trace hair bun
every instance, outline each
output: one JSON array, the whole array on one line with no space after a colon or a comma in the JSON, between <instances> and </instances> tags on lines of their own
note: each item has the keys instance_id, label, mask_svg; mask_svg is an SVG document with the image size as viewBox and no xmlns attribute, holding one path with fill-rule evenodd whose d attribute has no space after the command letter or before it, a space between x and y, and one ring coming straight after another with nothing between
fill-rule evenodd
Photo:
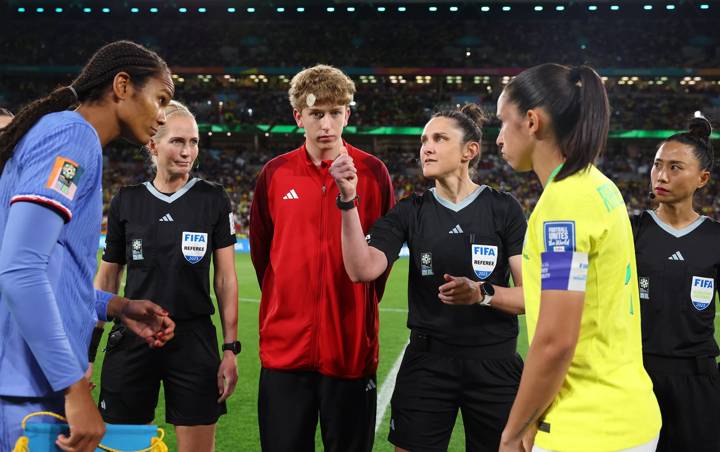
<instances>
[{"instance_id":1,"label":"hair bun","mask_svg":"<svg viewBox=\"0 0 720 452\"><path fill-rule=\"evenodd\" d=\"M689 122L688 127L688 133L691 135L706 141L709 140L712 130L711 124L706 118L701 116L693 117Z\"/></svg>"},{"instance_id":2,"label":"hair bun","mask_svg":"<svg viewBox=\"0 0 720 452\"><path fill-rule=\"evenodd\" d=\"M463 106L459 111L464 114L470 118L478 127L482 128L484 123L487 119L486 115L482 108L478 105L474 103L468 103Z\"/></svg>"}]
</instances>

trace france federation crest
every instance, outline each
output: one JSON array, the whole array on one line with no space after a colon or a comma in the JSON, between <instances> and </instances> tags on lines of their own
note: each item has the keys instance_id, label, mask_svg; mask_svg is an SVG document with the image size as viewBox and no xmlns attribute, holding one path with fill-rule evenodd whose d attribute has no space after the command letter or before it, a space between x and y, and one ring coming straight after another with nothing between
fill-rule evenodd
<instances>
[{"instance_id":1,"label":"france federation crest","mask_svg":"<svg viewBox=\"0 0 720 452\"><path fill-rule=\"evenodd\" d=\"M704 310L710 305L713 300L715 291L714 286L714 280L711 278L707 278L694 276L692 277L691 292L691 300L694 307L698 310Z\"/></svg>"},{"instance_id":2,"label":"france federation crest","mask_svg":"<svg viewBox=\"0 0 720 452\"><path fill-rule=\"evenodd\" d=\"M196 263L203 259L207 249L208 235L207 233L192 232L182 231L182 251L186 260L192 264Z\"/></svg>"},{"instance_id":3,"label":"france federation crest","mask_svg":"<svg viewBox=\"0 0 720 452\"><path fill-rule=\"evenodd\" d=\"M471 245L472 257L472 263L473 269L477 277L481 280L487 279L493 272L497 264L498 250L497 246L481 245L476 245Z\"/></svg>"}]
</instances>

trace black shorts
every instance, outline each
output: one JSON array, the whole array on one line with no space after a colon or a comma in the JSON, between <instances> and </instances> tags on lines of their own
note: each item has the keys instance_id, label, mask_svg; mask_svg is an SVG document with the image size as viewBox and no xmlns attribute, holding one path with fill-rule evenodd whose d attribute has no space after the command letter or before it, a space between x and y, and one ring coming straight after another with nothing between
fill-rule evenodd
<instances>
[{"instance_id":1,"label":"black shorts","mask_svg":"<svg viewBox=\"0 0 720 452\"><path fill-rule=\"evenodd\" d=\"M225 403L218 403L219 394L217 376L220 360L215 328L209 317L188 321L176 321L175 337L160 349L152 349L140 338L117 324L112 329L102 369L99 407L104 421L115 424L146 424L153 421L157 404L161 380L165 391L166 423L183 426L208 425L216 423L219 417L227 412ZM113 339L118 333L124 330L119 341Z\"/></svg>"},{"instance_id":2,"label":"black shorts","mask_svg":"<svg viewBox=\"0 0 720 452\"><path fill-rule=\"evenodd\" d=\"M714 358L692 359L679 359L655 357L644 355L645 367L652 380L654 392L658 401L662 417L662 427L656 452L684 451L703 452L720 452L720 375Z\"/></svg>"},{"instance_id":3,"label":"black shorts","mask_svg":"<svg viewBox=\"0 0 720 452\"><path fill-rule=\"evenodd\" d=\"M260 375L258 407L261 447L264 452L315 452L315 434L319 417L325 452L371 452L374 440L377 392L375 375L358 379L342 379L325 376L316 372L275 370L263 368Z\"/></svg>"},{"instance_id":4,"label":"black shorts","mask_svg":"<svg viewBox=\"0 0 720 452\"><path fill-rule=\"evenodd\" d=\"M484 347L461 347L454 353L455 347L444 345L425 336L421 338L413 333L401 364L391 402L392 415L388 440L396 446L413 452L432 451L446 451L456 420L458 410L462 411L467 451L498 451L502 431L505 426L518 388L523 367L523 362L510 343L501 354Z\"/></svg>"}]
</instances>

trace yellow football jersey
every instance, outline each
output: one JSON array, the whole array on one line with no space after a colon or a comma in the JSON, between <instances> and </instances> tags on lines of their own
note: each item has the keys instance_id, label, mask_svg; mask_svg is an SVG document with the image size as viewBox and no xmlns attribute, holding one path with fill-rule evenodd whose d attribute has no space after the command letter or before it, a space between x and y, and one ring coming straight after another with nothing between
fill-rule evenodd
<instances>
[{"instance_id":1,"label":"yellow football jersey","mask_svg":"<svg viewBox=\"0 0 720 452\"><path fill-rule=\"evenodd\" d=\"M587 171L582 171L557 182L552 180L561 167L554 171L529 220L523 251L522 273L529 341L534 337L539 310L542 290L585 290L585 298L579 337L574 356L560 391L540 421L535 443L541 448L563 452L613 451L644 444L658 435L661 425L660 411L652 389L652 383L643 366L639 298L632 230L623 198L616 185L592 165Z\"/></svg>"}]
</instances>

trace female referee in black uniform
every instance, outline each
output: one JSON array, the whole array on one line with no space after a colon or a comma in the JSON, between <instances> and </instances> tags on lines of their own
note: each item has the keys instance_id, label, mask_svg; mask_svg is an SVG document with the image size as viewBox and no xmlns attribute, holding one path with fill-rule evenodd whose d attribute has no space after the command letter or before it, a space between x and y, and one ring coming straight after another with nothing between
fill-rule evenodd
<instances>
[{"instance_id":1,"label":"female referee in black uniform","mask_svg":"<svg viewBox=\"0 0 720 452\"><path fill-rule=\"evenodd\" d=\"M421 196L413 195L402 200L373 226L366 240L355 207L357 181L355 168L349 155L340 155L332 165L331 172L339 188L338 207L342 210L342 245L345 268L353 281L371 281L383 274L396 259L404 241L411 249L408 287L410 342L403 358L391 404L392 412L389 440L401 451L446 450L458 411L462 410L468 451L497 451L501 434L519 384L523 363L515 351L518 328L516 314L523 312L522 291L520 287L508 289L510 272L517 286L521 283L521 252L526 223L521 207L511 195L474 183L470 177L470 170L480 158L482 111L472 103L459 111L439 111L425 126L421 140L420 158L424 177L433 178L436 185Z\"/></svg>"},{"instance_id":2,"label":"female referee in black uniform","mask_svg":"<svg viewBox=\"0 0 720 452\"><path fill-rule=\"evenodd\" d=\"M656 210L649 210L633 218L641 305L644 365L652 380L663 419L657 451L720 451L720 377L715 359L719 352L714 336L715 300L720 268L720 223L697 213L693 206L694 193L708 183L714 159L710 141L711 125L704 117L691 119L688 132L673 135L662 143L657 151L651 173L652 192L650 196L658 203Z\"/></svg>"},{"instance_id":3,"label":"female referee in black uniform","mask_svg":"<svg viewBox=\"0 0 720 452\"><path fill-rule=\"evenodd\" d=\"M160 381L164 384L167 423L175 425L179 451L214 451L214 433L216 420L226 412L225 401L233 391L237 380L236 355L239 351L237 336L237 283L234 261L235 234L230 201L222 186L190 176L198 151L198 128L194 117L183 105L173 101L166 109L167 122L155 134L149 145L149 151L156 166L156 176L152 182L122 188L112 201L108 218L107 244L96 280L97 288L117 293L124 266L128 268L125 291L127 296L152 299L169 312L176 325L175 339L161 350L152 350L143 345L143 341L118 325L113 328L101 375L100 409L106 423L143 424L153 421ZM211 255L214 263L214 287L219 307L225 344L223 358L219 359L216 332L210 316L215 312L210 297L209 280Z\"/></svg>"}]
</instances>

